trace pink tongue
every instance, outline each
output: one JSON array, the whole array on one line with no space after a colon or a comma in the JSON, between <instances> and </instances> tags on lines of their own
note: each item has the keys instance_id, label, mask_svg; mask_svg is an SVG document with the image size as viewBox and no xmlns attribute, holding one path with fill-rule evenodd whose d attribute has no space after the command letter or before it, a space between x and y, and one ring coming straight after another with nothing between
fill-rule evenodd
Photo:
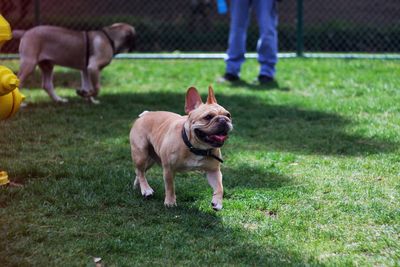
<instances>
[{"instance_id":1,"label":"pink tongue","mask_svg":"<svg viewBox=\"0 0 400 267\"><path fill-rule=\"evenodd\" d=\"M226 140L228 137L228 135L211 135L210 138L211 139L218 142L222 142Z\"/></svg>"}]
</instances>

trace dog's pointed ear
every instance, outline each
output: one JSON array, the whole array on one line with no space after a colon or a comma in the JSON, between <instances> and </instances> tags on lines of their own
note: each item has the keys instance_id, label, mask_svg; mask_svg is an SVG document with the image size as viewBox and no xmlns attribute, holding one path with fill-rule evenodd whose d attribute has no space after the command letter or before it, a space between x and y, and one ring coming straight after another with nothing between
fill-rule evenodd
<instances>
[{"instance_id":1,"label":"dog's pointed ear","mask_svg":"<svg viewBox=\"0 0 400 267\"><path fill-rule=\"evenodd\" d=\"M216 100L212 86L210 84L209 89L207 101L207 104L216 104L217 102L217 100Z\"/></svg>"},{"instance_id":2,"label":"dog's pointed ear","mask_svg":"<svg viewBox=\"0 0 400 267\"><path fill-rule=\"evenodd\" d=\"M202 100L196 88L195 87L191 87L187 90L185 106L185 110L186 114L187 114L198 107L202 104Z\"/></svg>"}]
</instances>

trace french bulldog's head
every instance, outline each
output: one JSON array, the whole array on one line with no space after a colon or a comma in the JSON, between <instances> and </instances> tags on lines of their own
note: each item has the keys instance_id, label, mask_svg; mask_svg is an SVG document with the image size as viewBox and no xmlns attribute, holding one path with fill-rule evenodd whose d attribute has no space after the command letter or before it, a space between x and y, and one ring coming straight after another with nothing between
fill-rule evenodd
<instances>
[{"instance_id":1,"label":"french bulldog's head","mask_svg":"<svg viewBox=\"0 0 400 267\"><path fill-rule=\"evenodd\" d=\"M189 88L186 95L185 111L188 116L188 120L190 131L190 135L194 140L196 144L201 145L201 147L210 148L214 148L221 147L228 138L228 133L233 129L231 117L230 113L226 109L217 104L213 89L210 85L209 87L209 91L206 103L203 103L201 98L196 88L192 87Z\"/></svg>"}]
</instances>

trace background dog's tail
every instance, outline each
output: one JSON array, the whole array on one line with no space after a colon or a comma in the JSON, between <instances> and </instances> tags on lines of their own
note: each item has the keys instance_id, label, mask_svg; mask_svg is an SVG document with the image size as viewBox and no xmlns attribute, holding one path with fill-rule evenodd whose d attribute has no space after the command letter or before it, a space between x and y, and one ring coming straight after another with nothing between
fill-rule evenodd
<instances>
[{"instance_id":1,"label":"background dog's tail","mask_svg":"<svg viewBox=\"0 0 400 267\"><path fill-rule=\"evenodd\" d=\"M12 37L16 39L21 39L23 35L24 35L26 31L24 30L13 30L12 33Z\"/></svg>"}]
</instances>

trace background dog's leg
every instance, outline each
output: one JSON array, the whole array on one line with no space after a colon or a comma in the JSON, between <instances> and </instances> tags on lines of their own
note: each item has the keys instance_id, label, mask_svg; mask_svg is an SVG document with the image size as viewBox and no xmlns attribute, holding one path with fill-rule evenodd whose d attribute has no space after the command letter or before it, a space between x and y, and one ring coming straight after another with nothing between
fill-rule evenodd
<instances>
[{"instance_id":1,"label":"background dog's leg","mask_svg":"<svg viewBox=\"0 0 400 267\"><path fill-rule=\"evenodd\" d=\"M88 77L90 85L91 90L89 92L89 101L94 104L98 104L101 102L97 100L94 98L98 95L100 87L100 71L98 67L89 65L88 70L87 68L88 73Z\"/></svg>"},{"instance_id":2,"label":"background dog's leg","mask_svg":"<svg viewBox=\"0 0 400 267\"><path fill-rule=\"evenodd\" d=\"M77 94L83 97L88 101L91 103L95 104L99 104L101 102L94 98L94 93L95 91L92 85L92 82L89 76L89 72L88 69L85 69L81 71L81 89L79 90L77 90Z\"/></svg>"},{"instance_id":3,"label":"background dog's leg","mask_svg":"<svg viewBox=\"0 0 400 267\"><path fill-rule=\"evenodd\" d=\"M165 187L165 198L164 205L168 207L171 207L176 206L176 198L174 184L174 172L167 167L163 166L163 172Z\"/></svg>"},{"instance_id":4,"label":"background dog's leg","mask_svg":"<svg viewBox=\"0 0 400 267\"><path fill-rule=\"evenodd\" d=\"M85 69L81 71L81 87L80 92L81 90L82 94L90 94L93 89L90 82L88 74L88 70L86 69Z\"/></svg>"},{"instance_id":5,"label":"background dog's leg","mask_svg":"<svg viewBox=\"0 0 400 267\"><path fill-rule=\"evenodd\" d=\"M220 170L216 170L218 171L211 172L207 172L207 178L210 185L213 189L213 193L212 204L214 210L221 210L223 206L222 207L223 191L222 178L222 174Z\"/></svg>"},{"instance_id":6,"label":"background dog's leg","mask_svg":"<svg viewBox=\"0 0 400 267\"><path fill-rule=\"evenodd\" d=\"M36 62L31 60L24 60L21 56L21 61L20 68L18 73L18 77L20 81L20 88L23 88L26 78L34 71L36 64Z\"/></svg>"},{"instance_id":7,"label":"background dog's leg","mask_svg":"<svg viewBox=\"0 0 400 267\"><path fill-rule=\"evenodd\" d=\"M54 90L53 79L53 70L54 66L51 62L47 61L43 61L39 63L39 68L41 69L42 75L42 85L43 89L45 89L49 96L56 102L65 103L69 100L62 98L56 94Z\"/></svg>"},{"instance_id":8,"label":"background dog's leg","mask_svg":"<svg viewBox=\"0 0 400 267\"><path fill-rule=\"evenodd\" d=\"M98 67L96 66L90 66L89 64L88 71L88 72L91 84L91 88L94 90L90 92L92 97L93 96L95 97L98 95L100 87L100 71Z\"/></svg>"}]
</instances>

